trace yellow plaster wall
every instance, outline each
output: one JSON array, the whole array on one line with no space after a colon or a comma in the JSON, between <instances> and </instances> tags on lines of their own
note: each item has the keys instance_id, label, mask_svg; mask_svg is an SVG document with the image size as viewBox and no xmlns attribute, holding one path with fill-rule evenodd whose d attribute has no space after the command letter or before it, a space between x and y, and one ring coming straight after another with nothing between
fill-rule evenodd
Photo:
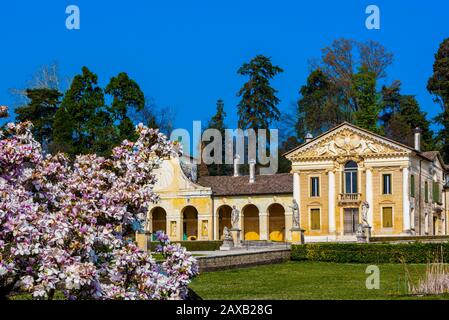
<instances>
[{"instance_id":1,"label":"yellow plaster wall","mask_svg":"<svg viewBox=\"0 0 449 320\"><path fill-rule=\"evenodd\" d=\"M384 235L399 234L403 232L403 211L402 196L403 192L402 185L402 172L400 167L385 167L381 168L373 168L373 198L375 199L373 207L373 235ZM393 229L382 229L382 206L393 207ZM392 174L392 195L383 195L383 191L382 174L388 174Z\"/></svg>"},{"instance_id":2,"label":"yellow plaster wall","mask_svg":"<svg viewBox=\"0 0 449 320\"><path fill-rule=\"evenodd\" d=\"M326 170L313 171L303 171L300 175L300 199L301 227L306 230L305 235L308 236L318 236L327 235L329 231L328 222L328 176ZM310 209L319 207L321 215L321 229L317 231L310 229ZM310 197L310 181L311 177L319 177L320 181L320 197Z\"/></svg>"}]
</instances>

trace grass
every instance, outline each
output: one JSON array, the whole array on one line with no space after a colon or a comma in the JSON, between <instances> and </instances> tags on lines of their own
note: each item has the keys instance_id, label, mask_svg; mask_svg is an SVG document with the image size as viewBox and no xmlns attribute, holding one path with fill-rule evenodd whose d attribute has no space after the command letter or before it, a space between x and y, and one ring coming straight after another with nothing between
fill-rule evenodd
<instances>
[{"instance_id":1,"label":"grass","mask_svg":"<svg viewBox=\"0 0 449 320\"><path fill-rule=\"evenodd\" d=\"M232 300L236 299L261 300L317 300L321 299L340 300L347 300L406 299L449 299L449 296L434 296L420 297L407 295L406 273L402 264L389 264L379 265L380 273L380 290L367 290L365 283L368 276L365 272L368 265L358 264L347 264L312 262L288 262L283 264L268 265L249 268L207 273L202 274L193 281L190 286L198 295L207 300ZM407 265L414 282L425 273L426 265Z\"/></svg>"}]
</instances>

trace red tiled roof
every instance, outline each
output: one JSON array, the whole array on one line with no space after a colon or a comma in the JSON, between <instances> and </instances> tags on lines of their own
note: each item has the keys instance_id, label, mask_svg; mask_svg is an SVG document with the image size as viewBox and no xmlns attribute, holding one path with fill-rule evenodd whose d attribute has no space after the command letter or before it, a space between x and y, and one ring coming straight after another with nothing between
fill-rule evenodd
<instances>
[{"instance_id":1,"label":"red tiled roof","mask_svg":"<svg viewBox=\"0 0 449 320\"><path fill-rule=\"evenodd\" d=\"M211 188L213 195L220 196L243 195L283 194L293 194L293 175L289 173L284 174L266 175L257 175L254 183L249 183L249 176L241 176L237 177L229 176L205 176L199 178L198 183L203 186Z\"/></svg>"}]
</instances>

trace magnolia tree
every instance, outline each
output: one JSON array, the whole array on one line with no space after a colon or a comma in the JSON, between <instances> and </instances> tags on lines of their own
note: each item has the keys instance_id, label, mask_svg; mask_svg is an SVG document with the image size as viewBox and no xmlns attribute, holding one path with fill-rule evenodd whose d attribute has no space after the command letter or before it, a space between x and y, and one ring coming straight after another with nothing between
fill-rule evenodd
<instances>
[{"instance_id":1,"label":"magnolia tree","mask_svg":"<svg viewBox=\"0 0 449 320\"><path fill-rule=\"evenodd\" d=\"M161 158L175 154L176 147L156 130L146 128L142 125L137 126L138 140L134 142L125 141L113 150L111 157L106 159L95 155L78 156L73 162L62 154L44 156L40 145L31 137L31 123L8 124L0 137L0 298L7 298L12 292L23 291L29 292L37 299L52 299L56 290L60 290L69 299L182 299L187 297L187 285L198 272L196 261L184 248L170 243L167 236L161 232L157 236L161 244L157 250L165 259L157 264L151 254L141 251L135 244L124 236L131 226L141 223L145 215L147 205L159 199L153 191L155 176L151 171L160 164Z\"/></svg>"}]
</instances>

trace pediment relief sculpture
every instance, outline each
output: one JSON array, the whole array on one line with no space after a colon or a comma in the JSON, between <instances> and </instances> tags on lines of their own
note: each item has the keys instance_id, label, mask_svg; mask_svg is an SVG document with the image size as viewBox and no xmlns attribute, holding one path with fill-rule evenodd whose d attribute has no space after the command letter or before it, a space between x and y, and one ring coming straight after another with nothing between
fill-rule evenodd
<instances>
[{"instance_id":1,"label":"pediment relief sculpture","mask_svg":"<svg viewBox=\"0 0 449 320\"><path fill-rule=\"evenodd\" d=\"M349 134L344 136L340 135L329 141L324 143L321 147L316 148L315 151L316 156L330 155L332 156L345 155L349 155L354 154L363 155L369 153L378 153L382 152L383 148L381 145L374 142L370 140L362 138L356 134Z\"/></svg>"},{"instance_id":2,"label":"pediment relief sculpture","mask_svg":"<svg viewBox=\"0 0 449 320\"><path fill-rule=\"evenodd\" d=\"M321 139L311 144L297 150L297 152L290 157L293 159L320 158L345 158L349 157L364 158L367 156L388 155L395 154L403 154L407 152L405 149L388 141L382 141L381 139L349 129L344 129Z\"/></svg>"}]
</instances>

